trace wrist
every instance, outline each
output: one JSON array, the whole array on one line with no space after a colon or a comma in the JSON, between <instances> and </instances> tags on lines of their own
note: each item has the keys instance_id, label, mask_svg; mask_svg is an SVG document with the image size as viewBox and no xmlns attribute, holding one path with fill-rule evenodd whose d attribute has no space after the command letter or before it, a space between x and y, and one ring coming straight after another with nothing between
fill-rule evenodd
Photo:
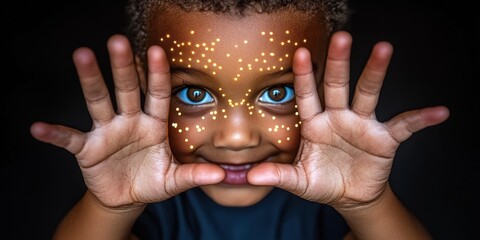
<instances>
[{"instance_id":1,"label":"wrist","mask_svg":"<svg viewBox=\"0 0 480 240\"><path fill-rule=\"evenodd\" d=\"M132 226L145 207L145 205L137 205L118 207L108 207L101 203L91 192L87 191L82 198L65 217L58 226L52 239L69 239L73 240L94 239L126 239L130 236Z\"/></svg>"},{"instance_id":2,"label":"wrist","mask_svg":"<svg viewBox=\"0 0 480 240\"><path fill-rule=\"evenodd\" d=\"M343 215L359 215L371 212L381 211L390 204L388 202L392 200L392 198L396 198L389 184L387 183L381 192L376 197L371 200L367 202L362 202L349 204L337 205L332 206L340 213Z\"/></svg>"},{"instance_id":3,"label":"wrist","mask_svg":"<svg viewBox=\"0 0 480 240\"><path fill-rule=\"evenodd\" d=\"M343 217L350 227L354 236L359 239L423 239L431 239L429 233L413 214L408 211L400 201L388 184L379 196L372 201L362 205L358 205L350 207L341 207L336 209Z\"/></svg>"},{"instance_id":4,"label":"wrist","mask_svg":"<svg viewBox=\"0 0 480 240\"><path fill-rule=\"evenodd\" d=\"M93 193L88 190L87 190L82 200L83 201L88 202L88 204L90 204L98 210L107 214L114 215L119 215L126 216L130 215L137 216L144 210L147 205L148 204L140 203L133 204L118 206L108 206L106 205L96 197Z\"/></svg>"}]
</instances>

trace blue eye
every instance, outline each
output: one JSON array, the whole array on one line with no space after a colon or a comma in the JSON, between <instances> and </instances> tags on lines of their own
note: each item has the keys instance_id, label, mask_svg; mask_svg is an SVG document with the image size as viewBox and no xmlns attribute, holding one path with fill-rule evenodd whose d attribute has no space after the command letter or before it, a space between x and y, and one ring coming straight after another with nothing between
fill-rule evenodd
<instances>
[{"instance_id":1,"label":"blue eye","mask_svg":"<svg viewBox=\"0 0 480 240\"><path fill-rule=\"evenodd\" d=\"M205 90L201 88L195 87L184 87L176 94L179 99L183 102L190 105L199 105L206 104L210 103L214 101L213 97Z\"/></svg>"},{"instance_id":2,"label":"blue eye","mask_svg":"<svg viewBox=\"0 0 480 240\"><path fill-rule=\"evenodd\" d=\"M261 95L259 99L260 101L272 104L282 104L291 101L294 97L294 90L292 87L286 86L274 86L264 91Z\"/></svg>"}]
</instances>

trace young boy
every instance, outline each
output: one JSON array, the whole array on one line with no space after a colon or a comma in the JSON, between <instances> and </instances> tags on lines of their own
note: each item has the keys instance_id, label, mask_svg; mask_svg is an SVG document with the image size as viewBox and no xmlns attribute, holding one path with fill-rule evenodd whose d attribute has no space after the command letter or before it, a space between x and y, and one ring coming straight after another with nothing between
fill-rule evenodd
<instances>
[{"instance_id":1,"label":"young boy","mask_svg":"<svg viewBox=\"0 0 480 240\"><path fill-rule=\"evenodd\" d=\"M31 134L39 140L64 148L76 156L88 189L84 196L58 226L54 239L321 239L430 239L429 234L401 203L389 187L388 180L394 157L399 144L421 129L441 123L449 117L448 108L438 106L405 112L382 124L375 119L375 109L383 80L393 51L392 46L386 42L376 44L357 84L353 99L349 104L349 62L352 39L347 32L335 30L346 20L348 13L345 1L282 1L131 1L128 10L132 21L130 25L133 53L126 37L119 35L112 36L108 43L115 86L115 109L93 53L87 48L77 48L73 56L89 112L93 120L92 130L86 133L67 127L38 122L31 126ZM348 228L337 218L339 213Z\"/></svg>"}]
</instances>

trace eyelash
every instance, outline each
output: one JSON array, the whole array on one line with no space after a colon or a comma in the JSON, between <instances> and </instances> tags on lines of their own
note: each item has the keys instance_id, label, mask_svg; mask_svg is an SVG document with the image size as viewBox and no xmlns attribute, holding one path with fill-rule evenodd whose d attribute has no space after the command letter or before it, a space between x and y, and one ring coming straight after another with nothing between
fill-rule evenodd
<instances>
[{"instance_id":1,"label":"eyelash","mask_svg":"<svg viewBox=\"0 0 480 240\"><path fill-rule=\"evenodd\" d=\"M260 94L259 101L263 103L274 105L284 105L290 103L294 97L295 96L293 86L291 85L274 85L276 86L272 86L266 89ZM262 101L263 95L264 95L268 93L268 91L270 91L276 88L280 88L278 87L285 88L283 89L287 91L286 92L284 97L281 101L273 103L270 102L270 103L263 100ZM269 98L270 98L270 96L266 96ZM286 99L288 100L283 100Z\"/></svg>"},{"instance_id":2,"label":"eyelash","mask_svg":"<svg viewBox=\"0 0 480 240\"><path fill-rule=\"evenodd\" d=\"M183 91L194 88L201 89L210 95L213 95L209 92L211 91L206 90L205 88L194 85L180 85L182 86L178 86L172 89L172 96L176 96L174 97L178 100L176 102L182 106L192 108L197 108L202 107L206 104L190 104L182 100L181 98L177 95ZM215 102L215 98L212 97L214 100Z\"/></svg>"}]
</instances>

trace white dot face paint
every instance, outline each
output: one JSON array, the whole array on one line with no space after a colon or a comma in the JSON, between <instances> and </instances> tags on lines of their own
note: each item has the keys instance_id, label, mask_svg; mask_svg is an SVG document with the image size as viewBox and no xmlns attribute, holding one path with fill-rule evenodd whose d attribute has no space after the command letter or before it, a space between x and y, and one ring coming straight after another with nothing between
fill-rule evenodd
<instances>
[{"instance_id":1,"label":"white dot face paint","mask_svg":"<svg viewBox=\"0 0 480 240\"><path fill-rule=\"evenodd\" d=\"M300 126L293 88L292 58L296 49L306 46L312 53L312 62L318 66L323 66L326 37L318 16L310 16L300 13L287 12L265 15L256 14L241 18L224 16L211 13L186 12L174 7L166 14L157 17L152 29L150 43L160 45L165 49L171 65L172 83L173 90L171 103L169 133L171 148L177 160L183 163L207 162L217 164L225 169L227 175L223 184L201 188L213 199L222 205L236 206L253 204L265 196L272 188L252 186L247 183L246 176L249 169L256 164L267 161L282 163L293 163L298 149Z\"/></svg>"}]
</instances>

